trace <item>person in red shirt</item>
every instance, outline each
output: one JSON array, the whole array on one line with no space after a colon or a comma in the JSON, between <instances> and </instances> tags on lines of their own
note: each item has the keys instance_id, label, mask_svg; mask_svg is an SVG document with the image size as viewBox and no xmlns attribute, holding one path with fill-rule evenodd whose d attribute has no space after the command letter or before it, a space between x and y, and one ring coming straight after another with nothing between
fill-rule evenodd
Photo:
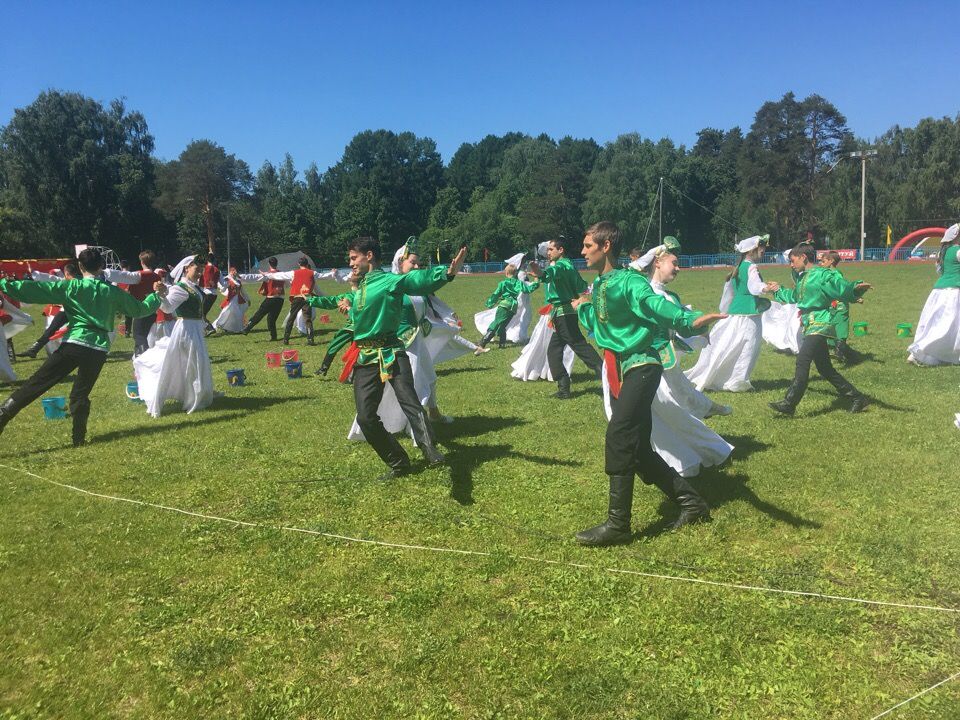
<instances>
[{"instance_id":1,"label":"person in red shirt","mask_svg":"<svg viewBox=\"0 0 960 720\"><path fill-rule=\"evenodd\" d=\"M207 257L207 261L202 273L200 287L203 294L203 318L206 323L208 335L214 331L206 316L213 305L217 296L220 277L220 272L218 267L214 264L215 258L211 252Z\"/></svg>"},{"instance_id":2,"label":"person in red shirt","mask_svg":"<svg viewBox=\"0 0 960 720\"><path fill-rule=\"evenodd\" d=\"M240 279L247 281L262 281L257 293L265 298L243 329L243 334L248 334L261 320L265 315L272 342L277 340L277 319L282 309L285 291L285 283L282 279L270 280L263 274L241 274ZM269 257L268 262L271 274L277 272L278 262L276 257Z\"/></svg>"},{"instance_id":3,"label":"person in red shirt","mask_svg":"<svg viewBox=\"0 0 960 720\"><path fill-rule=\"evenodd\" d=\"M144 250L139 255L141 270L137 271L117 270L105 269L103 275L108 282L127 286L125 289L135 298L142 301L146 297L153 292L154 284L162 278L155 269L156 265L156 257L154 252L150 250ZM131 323L135 346L134 351L134 357L149 349L148 336L156 318L155 313L145 317L134 318Z\"/></svg>"},{"instance_id":4,"label":"person in red shirt","mask_svg":"<svg viewBox=\"0 0 960 720\"><path fill-rule=\"evenodd\" d=\"M263 276L269 280L290 282L290 311L285 327L283 344L289 344L291 332L299 313L303 311L308 337L308 345L315 345L312 318L312 309L308 304L306 298L312 295L319 294L315 290L315 281L319 279L326 279L335 277L335 271L319 272L312 270L308 257L304 256L299 259L299 266L297 270L284 272L277 272L272 269Z\"/></svg>"}]
</instances>

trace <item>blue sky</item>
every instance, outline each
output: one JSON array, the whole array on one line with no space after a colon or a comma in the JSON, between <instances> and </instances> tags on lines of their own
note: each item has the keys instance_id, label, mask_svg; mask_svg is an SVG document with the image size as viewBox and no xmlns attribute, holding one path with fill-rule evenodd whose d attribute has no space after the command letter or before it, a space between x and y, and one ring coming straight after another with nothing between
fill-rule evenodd
<instances>
[{"instance_id":1,"label":"blue sky","mask_svg":"<svg viewBox=\"0 0 960 720\"><path fill-rule=\"evenodd\" d=\"M365 129L409 130L434 139L446 163L462 142L510 131L593 138L602 143L628 131L690 145L702 127L749 127L759 105L791 90L801 97L818 92L839 107L857 136L875 137L895 124L911 126L924 117L955 116L960 110L960 73L957 62L960 2L800 3L487 2L483 3L296 3L279 1L267 3L18 2L6 6L0 54L0 125L47 88L78 91L105 103L118 96L146 116L160 158L174 159L191 139L210 138L258 169L264 160L279 162L289 151L300 169L315 161L322 171L336 162L354 134Z\"/></svg>"}]
</instances>

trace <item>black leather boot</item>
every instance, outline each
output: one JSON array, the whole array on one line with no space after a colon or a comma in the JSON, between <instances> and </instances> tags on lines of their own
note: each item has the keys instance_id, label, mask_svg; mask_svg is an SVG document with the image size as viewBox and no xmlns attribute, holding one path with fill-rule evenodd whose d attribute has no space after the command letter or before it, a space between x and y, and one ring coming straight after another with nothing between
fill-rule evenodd
<instances>
[{"instance_id":1,"label":"black leather boot","mask_svg":"<svg viewBox=\"0 0 960 720\"><path fill-rule=\"evenodd\" d=\"M634 475L609 476L609 494L608 519L603 523L577 533L576 538L577 542L583 545L596 547L617 545L629 543L632 539L630 524L634 483Z\"/></svg>"},{"instance_id":2,"label":"black leather boot","mask_svg":"<svg viewBox=\"0 0 960 720\"><path fill-rule=\"evenodd\" d=\"M411 424L413 431L414 438L418 447L422 452L429 468L446 464L446 458L436 447L432 429L425 413L419 412L416 417L407 419Z\"/></svg>"},{"instance_id":3,"label":"black leather boot","mask_svg":"<svg viewBox=\"0 0 960 720\"><path fill-rule=\"evenodd\" d=\"M332 359L330 356L325 356L319 368L315 372L316 375L321 376L325 376L327 375L331 365Z\"/></svg>"},{"instance_id":4,"label":"black leather boot","mask_svg":"<svg viewBox=\"0 0 960 720\"><path fill-rule=\"evenodd\" d=\"M570 389L571 381L569 377L558 379L558 391L552 396L557 399L570 399L571 397Z\"/></svg>"},{"instance_id":5,"label":"black leather boot","mask_svg":"<svg viewBox=\"0 0 960 720\"><path fill-rule=\"evenodd\" d=\"M676 521L671 525L671 529L678 529L686 525L701 521L707 521L711 519L708 505L692 486L679 474L675 474L672 478L654 483L664 494L679 505L681 512Z\"/></svg>"},{"instance_id":6,"label":"black leather boot","mask_svg":"<svg viewBox=\"0 0 960 720\"><path fill-rule=\"evenodd\" d=\"M72 440L74 448L85 444L87 428L87 423L90 411L90 406L89 401L82 403L72 403L70 410L72 421Z\"/></svg>"},{"instance_id":7,"label":"black leather boot","mask_svg":"<svg viewBox=\"0 0 960 720\"><path fill-rule=\"evenodd\" d=\"M242 329L241 332L242 334L246 335L250 332L252 328L252 324L248 322Z\"/></svg>"},{"instance_id":8,"label":"black leather boot","mask_svg":"<svg viewBox=\"0 0 960 720\"><path fill-rule=\"evenodd\" d=\"M44 347L45 343L35 342L25 351L21 352L20 354L22 357L35 358L40 351Z\"/></svg>"},{"instance_id":9,"label":"black leather boot","mask_svg":"<svg viewBox=\"0 0 960 720\"><path fill-rule=\"evenodd\" d=\"M5 401L0 407L0 433L2 433L4 428L9 421L16 415L19 410L16 406L15 401L11 398Z\"/></svg>"},{"instance_id":10,"label":"black leather boot","mask_svg":"<svg viewBox=\"0 0 960 720\"><path fill-rule=\"evenodd\" d=\"M307 341L307 345L309 346L313 346L315 345L314 336L314 332L311 328L308 332Z\"/></svg>"},{"instance_id":11,"label":"black leather boot","mask_svg":"<svg viewBox=\"0 0 960 720\"><path fill-rule=\"evenodd\" d=\"M784 399L780 401L769 403L769 407L782 414L791 416L794 415L796 406L802 398L803 393L798 388L794 382L788 388L787 392Z\"/></svg>"}]
</instances>

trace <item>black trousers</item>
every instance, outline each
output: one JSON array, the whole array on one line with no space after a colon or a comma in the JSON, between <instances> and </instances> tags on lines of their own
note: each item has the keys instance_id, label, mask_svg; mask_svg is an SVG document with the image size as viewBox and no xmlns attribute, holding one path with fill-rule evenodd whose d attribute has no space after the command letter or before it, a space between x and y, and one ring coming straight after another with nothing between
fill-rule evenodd
<instances>
[{"instance_id":1,"label":"black trousers","mask_svg":"<svg viewBox=\"0 0 960 720\"><path fill-rule=\"evenodd\" d=\"M148 335L156 320L156 314L154 313L146 316L134 318L132 322L132 333L135 344L134 355L137 356L149 349L148 340Z\"/></svg>"},{"instance_id":2,"label":"black trousers","mask_svg":"<svg viewBox=\"0 0 960 720\"><path fill-rule=\"evenodd\" d=\"M266 297L248 323L246 327L250 328L255 327L265 315L267 318L267 324L272 340L277 340L277 319L283 307L284 301L284 297Z\"/></svg>"},{"instance_id":3,"label":"black trousers","mask_svg":"<svg viewBox=\"0 0 960 720\"><path fill-rule=\"evenodd\" d=\"M652 421L652 403L656 395L663 370L661 365L651 364L633 368L624 375L618 399L611 397L612 415L607 427L605 439L605 472L612 476L629 476L638 475L644 483L655 484L670 480L677 474L653 449L651 443Z\"/></svg>"},{"instance_id":4,"label":"black trousers","mask_svg":"<svg viewBox=\"0 0 960 720\"><path fill-rule=\"evenodd\" d=\"M379 365L373 364L361 366L356 364L353 371L353 384L358 423L366 439L384 462L392 468L404 468L410 465L409 457L396 438L386 430L378 414L378 408L384 392L384 384L379 377ZM432 428L421 405L414 386L413 375L409 359L405 352L398 351L389 382L408 421L413 429L414 439L421 448L435 444Z\"/></svg>"},{"instance_id":5,"label":"black trousers","mask_svg":"<svg viewBox=\"0 0 960 720\"><path fill-rule=\"evenodd\" d=\"M808 386L811 364L815 365L819 374L834 386L842 396L854 398L861 396L859 391L850 383L833 367L829 353L828 339L821 335L806 335L803 339L797 356L794 380L787 393L787 402L795 406L800 402Z\"/></svg>"},{"instance_id":6,"label":"black trousers","mask_svg":"<svg viewBox=\"0 0 960 720\"><path fill-rule=\"evenodd\" d=\"M36 342L41 347L45 346L50 341L51 337L67 323L67 314L62 310L55 314L50 324Z\"/></svg>"},{"instance_id":7,"label":"black trousers","mask_svg":"<svg viewBox=\"0 0 960 720\"><path fill-rule=\"evenodd\" d=\"M307 329L307 336L311 341L313 338L313 332L312 312L311 308L303 297L297 296L290 298L290 313L284 329L284 337L283 341L285 344L289 342L291 332L297 317L302 310L304 317Z\"/></svg>"},{"instance_id":8,"label":"black trousers","mask_svg":"<svg viewBox=\"0 0 960 720\"><path fill-rule=\"evenodd\" d=\"M554 381L568 380L569 376L563 364L564 347L569 346L580 359L594 372L599 372L601 365L601 360L595 349L586 340L581 333L577 314L554 316L553 321L555 333L550 340L547 351L548 363Z\"/></svg>"},{"instance_id":9,"label":"black trousers","mask_svg":"<svg viewBox=\"0 0 960 720\"><path fill-rule=\"evenodd\" d=\"M13 406L7 409L10 414L15 415L75 370L78 372L69 397L69 407L73 422L73 439L75 444L84 440L90 409L89 395L98 378L107 357L107 353L82 346L64 342L25 383L10 396Z\"/></svg>"}]
</instances>

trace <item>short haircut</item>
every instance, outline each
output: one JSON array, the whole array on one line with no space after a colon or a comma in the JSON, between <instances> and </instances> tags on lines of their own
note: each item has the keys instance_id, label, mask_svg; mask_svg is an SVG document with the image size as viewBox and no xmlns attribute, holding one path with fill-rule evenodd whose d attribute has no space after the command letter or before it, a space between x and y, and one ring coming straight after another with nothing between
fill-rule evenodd
<instances>
[{"instance_id":1,"label":"short haircut","mask_svg":"<svg viewBox=\"0 0 960 720\"><path fill-rule=\"evenodd\" d=\"M376 239L368 236L364 236L355 238L348 246L348 251L354 251L361 254L372 253L375 260L379 261L382 256L380 244Z\"/></svg>"},{"instance_id":2,"label":"short haircut","mask_svg":"<svg viewBox=\"0 0 960 720\"><path fill-rule=\"evenodd\" d=\"M66 263L63 267L64 276L68 273L74 277L79 277L81 273L76 263L71 261Z\"/></svg>"},{"instance_id":3,"label":"short haircut","mask_svg":"<svg viewBox=\"0 0 960 720\"><path fill-rule=\"evenodd\" d=\"M306 256L299 258L299 266L302 267L309 267L309 262Z\"/></svg>"},{"instance_id":4,"label":"short haircut","mask_svg":"<svg viewBox=\"0 0 960 720\"><path fill-rule=\"evenodd\" d=\"M829 250L825 253L825 257L829 259L833 266L838 265L841 261L841 256L837 251L833 250Z\"/></svg>"},{"instance_id":5,"label":"short haircut","mask_svg":"<svg viewBox=\"0 0 960 720\"><path fill-rule=\"evenodd\" d=\"M789 257L799 257L804 256L809 264L816 264L816 251L812 245L805 243L800 243L790 250Z\"/></svg>"},{"instance_id":6,"label":"short haircut","mask_svg":"<svg viewBox=\"0 0 960 720\"><path fill-rule=\"evenodd\" d=\"M123 259L119 261L119 265L121 270L128 270L130 264L128 260L124 259Z\"/></svg>"},{"instance_id":7,"label":"short haircut","mask_svg":"<svg viewBox=\"0 0 960 720\"><path fill-rule=\"evenodd\" d=\"M585 235L591 236L596 243L602 246L605 242L610 242L610 253L619 257L621 250L622 240L620 230L616 223L609 221L601 221L592 225L586 230Z\"/></svg>"},{"instance_id":8,"label":"short haircut","mask_svg":"<svg viewBox=\"0 0 960 720\"><path fill-rule=\"evenodd\" d=\"M207 262L213 265L215 261L215 257L213 253L208 253L207 256Z\"/></svg>"},{"instance_id":9,"label":"short haircut","mask_svg":"<svg viewBox=\"0 0 960 720\"><path fill-rule=\"evenodd\" d=\"M156 258L155 253L151 250L143 250L138 256L141 263L146 266L150 268L155 268Z\"/></svg>"},{"instance_id":10,"label":"short haircut","mask_svg":"<svg viewBox=\"0 0 960 720\"><path fill-rule=\"evenodd\" d=\"M548 241L555 246L555 248L563 251L565 256L569 254L569 248L568 239L561 235L554 239Z\"/></svg>"},{"instance_id":11,"label":"short haircut","mask_svg":"<svg viewBox=\"0 0 960 720\"><path fill-rule=\"evenodd\" d=\"M97 273L103 269L104 265L104 258L98 250L91 248L87 248L80 252L78 258L78 262L81 269L91 274Z\"/></svg>"},{"instance_id":12,"label":"short haircut","mask_svg":"<svg viewBox=\"0 0 960 720\"><path fill-rule=\"evenodd\" d=\"M268 260L268 265L273 268L277 268L278 264L278 261L276 257L270 257Z\"/></svg>"},{"instance_id":13,"label":"short haircut","mask_svg":"<svg viewBox=\"0 0 960 720\"><path fill-rule=\"evenodd\" d=\"M634 247L634 248L630 250L629 255L631 259L637 259L643 256L644 252L642 248L638 247Z\"/></svg>"}]
</instances>

